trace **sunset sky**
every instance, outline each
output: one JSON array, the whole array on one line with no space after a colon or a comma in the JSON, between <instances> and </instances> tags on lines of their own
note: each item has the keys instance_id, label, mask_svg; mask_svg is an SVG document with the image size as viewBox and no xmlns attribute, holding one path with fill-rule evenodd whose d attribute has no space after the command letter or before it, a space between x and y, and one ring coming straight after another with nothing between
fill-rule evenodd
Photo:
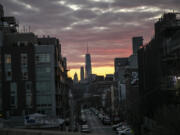
<instances>
[{"instance_id":1,"label":"sunset sky","mask_svg":"<svg viewBox=\"0 0 180 135\"><path fill-rule=\"evenodd\" d=\"M86 47L88 42L93 69L93 73L104 75L105 74L114 72L114 57L124 57L129 56L132 52L132 43L131 38L134 36L144 36L144 42L148 42L153 36L153 25L164 12L180 11L180 0L1 0L0 4L4 5L5 15L15 16L20 24L20 29L22 29L24 25L27 27L31 26L31 31L40 36L45 35L55 36L55 37L59 38L62 45L62 52L63 56L67 57L68 63L68 68L72 71L68 74L72 77L75 71L79 74L80 66L84 65L85 59Z\"/></svg>"}]
</instances>

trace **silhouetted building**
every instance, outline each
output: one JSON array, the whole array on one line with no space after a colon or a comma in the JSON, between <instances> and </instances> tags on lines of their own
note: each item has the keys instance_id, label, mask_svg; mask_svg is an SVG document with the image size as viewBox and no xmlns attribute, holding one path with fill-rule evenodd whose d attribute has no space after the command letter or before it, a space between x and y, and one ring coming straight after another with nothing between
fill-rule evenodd
<instances>
[{"instance_id":1,"label":"silhouetted building","mask_svg":"<svg viewBox=\"0 0 180 135\"><path fill-rule=\"evenodd\" d=\"M96 77L95 81L104 81L104 76L96 75Z\"/></svg>"},{"instance_id":2,"label":"silhouetted building","mask_svg":"<svg viewBox=\"0 0 180 135\"><path fill-rule=\"evenodd\" d=\"M133 50L133 54L137 54L137 52L141 45L142 47L143 43L143 37L134 37L132 38Z\"/></svg>"},{"instance_id":3,"label":"silhouetted building","mask_svg":"<svg viewBox=\"0 0 180 135\"><path fill-rule=\"evenodd\" d=\"M96 76L98 75L95 74L91 74L91 81L92 81L96 80Z\"/></svg>"},{"instance_id":4,"label":"silhouetted building","mask_svg":"<svg viewBox=\"0 0 180 135\"><path fill-rule=\"evenodd\" d=\"M143 37L134 37L132 38L132 42L133 54L131 56L130 55L128 59L129 65L128 63L129 67L130 68L138 68L138 64L137 55L138 49L141 48L139 47L143 45Z\"/></svg>"},{"instance_id":5,"label":"silhouetted building","mask_svg":"<svg viewBox=\"0 0 180 135\"><path fill-rule=\"evenodd\" d=\"M76 72L74 75L74 81L73 79L74 84L77 84L78 82L78 77Z\"/></svg>"},{"instance_id":6,"label":"silhouetted building","mask_svg":"<svg viewBox=\"0 0 180 135\"><path fill-rule=\"evenodd\" d=\"M159 20L159 22L158 20L155 24L155 37L159 35L161 35L159 34L166 30L168 30L168 29L173 27L176 28L179 26L179 19L177 19L177 15L178 15L180 14L172 13L167 13L163 15ZM169 34L171 34L170 32Z\"/></svg>"},{"instance_id":7,"label":"silhouetted building","mask_svg":"<svg viewBox=\"0 0 180 135\"><path fill-rule=\"evenodd\" d=\"M9 16L4 16L4 12L3 7L0 3L0 31L3 32L17 32L17 29L16 28L18 25L16 21L15 17Z\"/></svg>"},{"instance_id":8,"label":"silhouetted building","mask_svg":"<svg viewBox=\"0 0 180 135\"><path fill-rule=\"evenodd\" d=\"M4 12L3 7L0 3L0 17L3 17L4 16ZM1 20L0 22L1 24Z\"/></svg>"},{"instance_id":9,"label":"silhouetted building","mask_svg":"<svg viewBox=\"0 0 180 135\"><path fill-rule=\"evenodd\" d=\"M106 74L105 80L108 81L113 81L114 77L114 75L112 74Z\"/></svg>"},{"instance_id":10,"label":"silhouetted building","mask_svg":"<svg viewBox=\"0 0 180 135\"><path fill-rule=\"evenodd\" d=\"M85 67L81 66L80 71L81 77L81 81L84 81L84 68Z\"/></svg>"},{"instance_id":11,"label":"silhouetted building","mask_svg":"<svg viewBox=\"0 0 180 135\"><path fill-rule=\"evenodd\" d=\"M139 73L139 84L141 104L141 111L144 123L145 128L150 128L148 121L152 121L154 118L154 114L161 108L165 106L171 105L175 105L180 104L179 95L177 94L179 90L178 85L179 80L178 77L180 73L180 66L179 62L180 56L180 46L179 48L180 40L180 17L178 20L176 13L165 13L159 21L155 23L155 37L145 46L139 49L138 55Z\"/></svg>"},{"instance_id":12,"label":"silhouetted building","mask_svg":"<svg viewBox=\"0 0 180 135\"><path fill-rule=\"evenodd\" d=\"M67 60L65 56L63 59L63 65L64 69L68 70L67 69Z\"/></svg>"}]
</instances>

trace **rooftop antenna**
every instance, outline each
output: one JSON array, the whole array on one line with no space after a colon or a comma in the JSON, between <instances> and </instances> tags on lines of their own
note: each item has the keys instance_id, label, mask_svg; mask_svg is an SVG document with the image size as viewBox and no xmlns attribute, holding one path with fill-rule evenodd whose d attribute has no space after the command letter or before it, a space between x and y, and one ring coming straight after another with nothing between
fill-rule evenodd
<instances>
[{"instance_id":1,"label":"rooftop antenna","mask_svg":"<svg viewBox=\"0 0 180 135\"><path fill-rule=\"evenodd\" d=\"M23 31L25 34L25 24L23 27Z\"/></svg>"},{"instance_id":2,"label":"rooftop antenna","mask_svg":"<svg viewBox=\"0 0 180 135\"><path fill-rule=\"evenodd\" d=\"M87 55L89 51L88 45L88 41L87 43Z\"/></svg>"},{"instance_id":3,"label":"rooftop antenna","mask_svg":"<svg viewBox=\"0 0 180 135\"><path fill-rule=\"evenodd\" d=\"M27 31L27 26L25 26L25 34Z\"/></svg>"},{"instance_id":4,"label":"rooftop antenna","mask_svg":"<svg viewBox=\"0 0 180 135\"><path fill-rule=\"evenodd\" d=\"M31 27L29 24L29 26L29 32L32 32L30 31Z\"/></svg>"}]
</instances>

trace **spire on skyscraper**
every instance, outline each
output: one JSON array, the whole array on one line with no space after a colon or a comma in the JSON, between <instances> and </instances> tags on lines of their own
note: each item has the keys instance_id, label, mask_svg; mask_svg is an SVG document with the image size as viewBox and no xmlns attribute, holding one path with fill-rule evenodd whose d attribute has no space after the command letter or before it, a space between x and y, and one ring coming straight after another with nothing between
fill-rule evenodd
<instances>
[{"instance_id":1,"label":"spire on skyscraper","mask_svg":"<svg viewBox=\"0 0 180 135\"><path fill-rule=\"evenodd\" d=\"M87 55L89 51L88 45L88 41L87 43Z\"/></svg>"}]
</instances>

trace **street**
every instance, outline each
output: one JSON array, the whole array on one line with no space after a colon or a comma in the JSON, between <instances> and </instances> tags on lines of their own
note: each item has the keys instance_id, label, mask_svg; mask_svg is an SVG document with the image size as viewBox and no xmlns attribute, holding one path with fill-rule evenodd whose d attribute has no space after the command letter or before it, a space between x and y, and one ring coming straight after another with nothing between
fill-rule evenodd
<instances>
[{"instance_id":1,"label":"street","mask_svg":"<svg viewBox=\"0 0 180 135\"><path fill-rule=\"evenodd\" d=\"M103 125L101 121L92 113L88 113L90 112L88 110L85 114L85 115L87 119L87 123L89 126L91 130L91 133L101 135L115 135L115 133L112 129L111 125Z\"/></svg>"}]
</instances>

